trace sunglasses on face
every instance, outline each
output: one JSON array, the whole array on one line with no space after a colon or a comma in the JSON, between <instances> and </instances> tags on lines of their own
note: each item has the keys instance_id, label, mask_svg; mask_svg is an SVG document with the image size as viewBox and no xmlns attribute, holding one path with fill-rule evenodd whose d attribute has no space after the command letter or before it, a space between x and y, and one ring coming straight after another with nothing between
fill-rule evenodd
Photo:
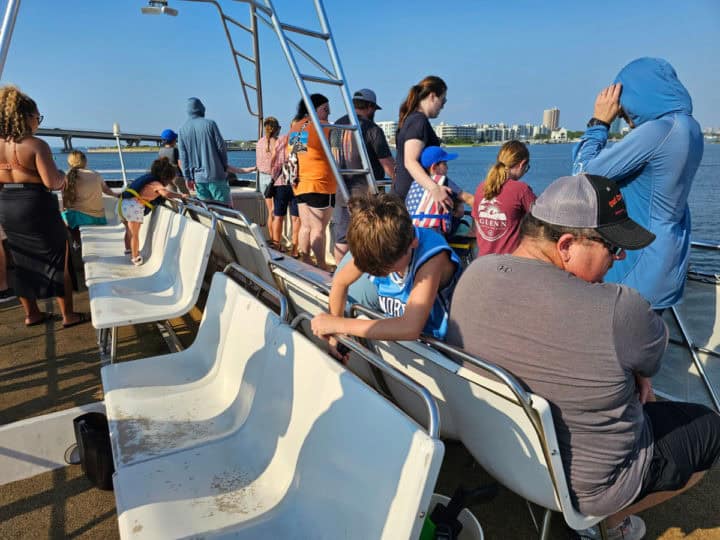
<instances>
[{"instance_id":1,"label":"sunglasses on face","mask_svg":"<svg viewBox=\"0 0 720 540\"><path fill-rule=\"evenodd\" d=\"M605 247L613 257L618 257L624 252L624 248L611 243L604 239L599 237L590 237L586 239L603 244Z\"/></svg>"},{"instance_id":2,"label":"sunglasses on face","mask_svg":"<svg viewBox=\"0 0 720 540\"><path fill-rule=\"evenodd\" d=\"M41 124L44 118L44 116L40 114L34 114L33 117L37 118L38 124L39 125Z\"/></svg>"}]
</instances>

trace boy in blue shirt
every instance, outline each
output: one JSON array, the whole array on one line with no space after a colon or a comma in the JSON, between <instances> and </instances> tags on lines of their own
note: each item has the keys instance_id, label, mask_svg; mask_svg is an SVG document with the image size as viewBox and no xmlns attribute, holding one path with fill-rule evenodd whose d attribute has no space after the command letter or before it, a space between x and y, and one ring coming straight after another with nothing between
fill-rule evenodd
<instances>
[{"instance_id":1,"label":"boy in blue shirt","mask_svg":"<svg viewBox=\"0 0 720 540\"><path fill-rule=\"evenodd\" d=\"M460 261L441 235L433 230L414 227L402 200L397 195L381 194L376 196L353 197L348 204L351 214L347 237L351 259L334 274L329 301L329 314L319 314L312 321L313 334L334 341L329 336L336 334L345 334L381 340L415 340L423 333L444 339L451 297L461 271ZM366 320L343 317L349 289L352 284L362 279L369 280L377 291L380 308L389 318L379 320Z\"/></svg>"}]
</instances>

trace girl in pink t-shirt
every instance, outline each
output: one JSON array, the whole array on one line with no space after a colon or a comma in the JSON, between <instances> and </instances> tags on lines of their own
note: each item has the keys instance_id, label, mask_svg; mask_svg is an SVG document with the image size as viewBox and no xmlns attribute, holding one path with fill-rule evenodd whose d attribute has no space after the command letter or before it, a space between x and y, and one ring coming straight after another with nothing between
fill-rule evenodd
<instances>
[{"instance_id":1,"label":"girl in pink t-shirt","mask_svg":"<svg viewBox=\"0 0 720 540\"><path fill-rule=\"evenodd\" d=\"M525 143L514 140L506 143L500 149L496 162L489 170L485 180L478 186L474 198L475 202L472 209L472 216L474 220L478 250L478 256L495 253L500 254L513 252L519 243L519 228L521 220L529 210L536 197L529 185L519 180L530 169L529 153Z\"/></svg>"}]
</instances>

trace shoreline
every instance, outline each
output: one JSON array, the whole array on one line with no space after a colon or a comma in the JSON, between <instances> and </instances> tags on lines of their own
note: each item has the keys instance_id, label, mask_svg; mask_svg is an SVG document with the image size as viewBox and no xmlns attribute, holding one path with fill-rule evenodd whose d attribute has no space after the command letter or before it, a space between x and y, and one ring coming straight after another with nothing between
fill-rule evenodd
<instances>
[{"instance_id":1,"label":"shoreline","mask_svg":"<svg viewBox=\"0 0 720 540\"><path fill-rule=\"evenodd\" d=\"M122 151L124 153L153 153L157 154L161 147L155 148L123 148ZM118 149L111 147L107 147L103 148L88 148L83 151L90 153L118 153ZM253 150L246 150L239 148L228 148L227 151L230 152L253 152Z\"/></svg>"}]
</instances>

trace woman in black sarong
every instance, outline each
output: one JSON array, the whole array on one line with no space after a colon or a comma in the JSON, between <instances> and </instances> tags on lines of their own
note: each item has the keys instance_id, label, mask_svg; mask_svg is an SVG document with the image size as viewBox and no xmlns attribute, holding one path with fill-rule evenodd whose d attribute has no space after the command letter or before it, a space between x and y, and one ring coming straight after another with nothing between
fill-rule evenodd
<instances>
[{"instance_id":1,"label":"woman in black sarong","mask_svg":"<svg viewBox=\"0 0 720 540\"><path fill-rule=\"evenodd\" d=\"M14 289L25 311L25 325L30 326L41 324L51 316L39 310L36 300L57 297L65 328L90 320L87 314L73 312L71 275L68 269L68 246L66 229L61 217L57 197L50 191L62 189L66 177L56 167L48 143L34 136L43 118L33 100L13 86L5 86L0 89L0 221L8 238L7 244L15 266Z\"/></svg>"}]
</instances>

